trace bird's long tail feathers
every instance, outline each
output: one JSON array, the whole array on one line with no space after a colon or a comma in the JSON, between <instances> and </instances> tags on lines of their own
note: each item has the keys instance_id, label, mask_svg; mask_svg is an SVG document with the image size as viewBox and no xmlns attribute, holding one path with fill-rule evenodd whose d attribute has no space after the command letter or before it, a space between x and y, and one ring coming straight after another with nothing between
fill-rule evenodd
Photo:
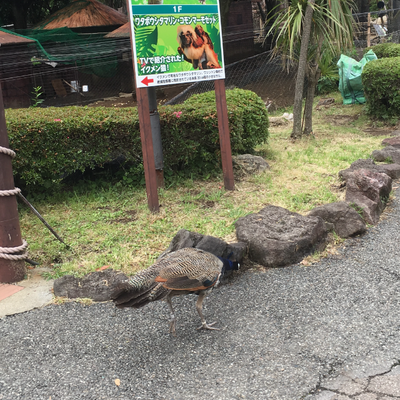
<instances>
[{"instance_id":1,"label":"bird's long tail feathers","mask_svg":"<svg viewBox=\"0 0 400 400\"><path fill-rule=\"evenodd\" d=\"M139 288L131 288L124 291L119 296L114 299L114 302L118 308L131 307L135 308L139 308L144 306L150 302L158 300L164 298L169 292L169 290L164 288L160 283L154 283L150 286L146 287L138 289Z\"/></svg>"}]
</instances>

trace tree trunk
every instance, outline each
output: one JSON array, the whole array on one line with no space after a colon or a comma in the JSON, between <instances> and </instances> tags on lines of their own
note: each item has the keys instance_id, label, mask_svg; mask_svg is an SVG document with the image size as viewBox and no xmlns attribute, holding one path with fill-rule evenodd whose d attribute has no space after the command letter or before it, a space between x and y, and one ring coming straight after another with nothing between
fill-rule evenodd
<instances>
[{"instance_id":1,"label":"tree trunk","mask_svg":"<svg viewBox=\"0 0 400 400\"><path fill-rule=\"evenodd\" d=\"M14 18L14 28L17 29L26 29L27 25L26 8L23 0L13 0L12 7L11 6L13 16Z\"/></svg>"},{"instance_id":2,"label":"tree trunk","mask_svg":"<svg viewBox=\"0 0 400 400\"><path fill-rule=\"evenodd\" d=\"M313 132L312 121L313 106L313 102L315 95L315 91L316 87L320 74L318 67L313 68L309 71L308 78L308 83L307 90L305 107L304 112L304 124L303 135L308 135Z\"/></svg>"},{"instance_id":3,"label":"tree trunk","mask_svg":"<svg viewBox=\"0 0 400 400\"><path fill-rule=\"evenodd\" d=\"M313 131L312 123L313 103L315 95L315 91L320 75L319 62L321 57L321 53L324 37L320 35L318 42L313 63L308 72L307 90L305 107L304 114L304 120L305 122L303 131L303 135L310 135Z\"/></svg>"},{"instance_id":4,"label":"tree trunk","mask_svg":"<svg viewBox=\"0 0 400 400\"><path fill-rule=\"evenodd\" d=\"M300 56L299 59L295 90L295 95L293 113L293 130L290 137L294 139L301 137L302 133L302 104L305 73L306 75L308 48L312 25L313 7L315 0L309 0L306 9L301 40Z\"/></svg>"}]
</instances>

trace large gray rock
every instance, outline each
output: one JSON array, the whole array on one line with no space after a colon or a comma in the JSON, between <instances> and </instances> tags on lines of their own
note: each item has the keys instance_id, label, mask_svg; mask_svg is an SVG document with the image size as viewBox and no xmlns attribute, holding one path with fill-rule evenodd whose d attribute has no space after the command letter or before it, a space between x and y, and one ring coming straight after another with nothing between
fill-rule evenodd
<instances>
[{"instance_id":1,"label":"large gray rock","mask_svg":"<svg viewBox=\"0 0 400 400\"><path fill-rule=\"evenodd\" d=\"M241 176L259 173L270 169L269 165L262 157L249 154L244 154L240 155L234 156L232 158L235 175Z\"/></svg>"},{"instance_id":2,"label":"large gray rock","mask_svg":"<svg viewBox=\"0 0 400 400\"><path fill-rule=\"evenodd\" d=\"M160 259L170 252L173 252L186 247L191 247L198 248L211 253L219 257L228 258L234 261L242 262L247 252L247 247L246 243L228 243L218 238L211 236L185 230L186 229L180 229L171 241L169 247L157 258Z\"/></svg>"},{"instance_id":3,"label":"large gray rock","mask_svg":"<svg viewBox=\"0 0 400 400\"><path fill-rule=\"evenodd\" d=\"M382 173L386 173L388 175L393 179L400 178L400 164L394 163L396 164L376 164L373 159L359 159L352 163L349 168L339 171L339 177L343 180L347 181L347 180L355 170L360 169L366 169Z\"/></svg>"},{"instance_id":4,"label":"large gray rock","mask_svg":"<svg viewBox=\"0 0 400 400\"><path fill-rule=\"evenodd\" d=\"M346 191L345 200L359 207L363 217L366 222L373 225L377 223L384 208L392 188L392 179L387 174L365 169L360 169L353 172L346 182Z\"/></svg>"},{"instance_id":5,"label":"large gray rock","mask_svg":"<svg viewBox=\"0 0 400 400\"><path fill-rule=\"evenodd\" d=\"M200 241L199 241L195 247L199 249L203 250L218 256L221 258L227 246L227 243L224 241L218 238L212 236L206 235L204 235Z\"/></svg>"},{"instance_id":6,"label":"large gray rock","mask_svg":"<svg viewBox=\"0 0 400 400\"><path fill-rule=\"evenodd\" d=\"M89 298L95 301L107 301L112 299L124 289L128 287L128 279L126 275L118 271L107 269L107 270L91 273L82 278L77 278L71 275L66 275L55 280L53 288L55 296L60 296L70 298Z\"/></svg>"},{"instance_id":7,"label":"large gray rock","mask_svg":"<svg viewBox=\"0 0 400 400\"><path fill-rule=\"evenodd\" d=\"M308 216L318 216L328 223L333 224L333 229L337 235L343 238L361 234L366 231L366 225L363 219L355 209L345 202L336 202L317 207L309 212Z\"/></svg>"},{"instance_id":8,"label":"large gray rock","mask_svg":"<svg viewBox=\"0 0 400 400\"><path fill-rule=\"evenodd\" d=\"M384 162L390 162L398 164L400 164L400 149L392 146L388 146L380 150L374 150L371 155L372 157L375 161Z\"/></svg>"},{"instance_id":9,"label":"large gray rock","mask_svg":"<svg viewBox=\"0 0 400 400\"><path fill-rule=\"evenodd\" d=\"M275 267L284 266L299 262L307 255L317 250L321 250L325 247L327 236L327 229L323 220L319 217L303 216L280 207L269 205L256 214L251 214L238 219L235 225L238 240L248 243L249 258L253 261L267 267Z\"/></svg>"},{"instance_id":10,"label":"large gray rock","mask_svg":"<svg viewBox=\"0 0 400 400\"><path fill-rule=\"evenodd\" d=\"M200 234L195 232L188 231L184 229L180 229L171 241L169 247L165 250L159 258L163 255L168 253L173 252L182 248L191 247L195 247L200 241L204 236Z\"/></svg>"},{"instance_id":11,"label":"large gray rock","mask_svg":"<svg viewBox=\"0 0 400 400\"><path fill-rule=\"evenodd\" d=\"M393 137L387 138L382 141L382 145L387 146L391 146L399 149L400 147L400 138L399 136L395 136Z\"/></svg>"}]
</instances>

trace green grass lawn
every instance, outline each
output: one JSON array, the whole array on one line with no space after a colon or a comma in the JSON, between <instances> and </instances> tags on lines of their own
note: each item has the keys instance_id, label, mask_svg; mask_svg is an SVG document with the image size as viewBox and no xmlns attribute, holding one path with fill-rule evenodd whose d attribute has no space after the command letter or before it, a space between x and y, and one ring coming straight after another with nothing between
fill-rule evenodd
<instances>
[{"instance_id":1,"label":"green grass lawn","mask_svg":"<svg viewBox=\"0 0 400 400\"><path fill-rule=\"evenodd\" d=\"M257 149L270 165L271 169L267 172L236 181L236 191L224 191L222 176L203 181L166 178L166 188L159 191L160 212L154 214L148 211L145 187L129 187L123 183L101 179L76 182L51 195L31 197L34 206L70 247L70 250L56 240L38 219L24 206L20 205L20 219L22 235L29 243L29 257L45 267L51 267L53 271L50 275L57 277L66 274L82 275L106 266L131 274L150 265L167 246L180 228L218 237L229 242L235 241L234 223L240 217L259 210L269 204L280 206L304 214L316 206L344 199L344 191L340 190L339 171L346 168L354 161L360 158L368 158L373 150L381 148L381 141L388 136L393 128L387 126L387 136L372 135L363 131L371 126L371 122L364 114L362 105L343 106L339 92L333 95L337 102L331 106L314 112L314 134L294 143L290 140L291 124L284 127L271 127L269 143ZM273 113L277 116L291 109Z\"/></svg>"}]
</instances>

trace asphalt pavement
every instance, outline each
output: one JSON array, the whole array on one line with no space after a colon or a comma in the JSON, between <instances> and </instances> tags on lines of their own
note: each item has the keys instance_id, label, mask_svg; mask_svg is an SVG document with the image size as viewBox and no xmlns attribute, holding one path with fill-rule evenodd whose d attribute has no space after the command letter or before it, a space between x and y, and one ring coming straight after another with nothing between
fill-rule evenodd
<instances>
[{"instance_id":1,"label":"asphalt pavement","mask_svg":"<svg viewBox=\"0 0 400 400\"><path fill-rule=\"evenodd\" d=\"M88 306L78 303L53 304L0 318L0 400L29 399L63 400L76 399L166 399L170 400L211 399L348 400L400 399L400 195L400 188L394 191L396 196L378 224L361 237L347 240L339 253L310 266L296 265L284 268L242 271L226 284L216 289L206 298L204 310L208 322L216 321L220 331L197 331L200 322L195 307L195 296L188 296L172 299L177 311L177 337L168 334L168 307L162 302L156 302L138 310L130 309L117 310L111 303L101 303Z\"/></svg>"}]
</instances>

